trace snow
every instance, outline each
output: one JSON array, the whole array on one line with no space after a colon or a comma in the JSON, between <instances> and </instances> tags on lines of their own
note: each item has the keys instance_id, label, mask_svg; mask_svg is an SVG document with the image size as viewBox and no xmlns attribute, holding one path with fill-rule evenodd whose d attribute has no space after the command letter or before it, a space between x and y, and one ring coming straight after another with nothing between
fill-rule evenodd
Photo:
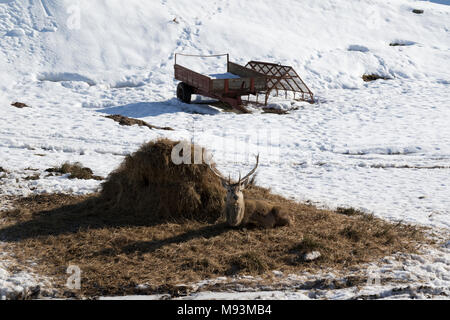
<instances>
[{"instance_id":1,"label":"snow","mask_svg":"<svg viewBox=\"0 0 450 320\"><path fill-rule=\"evenodd\" d=\"M49 285L48 279L44 279L29 271L12 272L8 270L14 265L11 258L6 252L0 252L0 300L19 299L31 298L35 294L40 294L40 293L49 290L45 290Z\"/></svg>"},{"instance_id":2,"label":"snow","mask_svg":"<svg viewBox=\"0 0 450 320\"><path fill-rule=\"evenodd\" d=\"M7 35L4 36L15 37L20 37L25 36L25 34L24 30L23 30L19 28L12 30L5 34Z\"/></svg>"},{"instance_id":3,"label":"snow","mask_svg":"<svg viewBox=\"0 0 450 320\"><path fill-rule=\"evenodd\" d=\"M229 72L225 72L227 73L210 74L209 77L213 79L236 79L240 78L239 76Z\"/></svg>"},{"instance_id":4,"label":"snow","mask_svg":"<svg viewBox=\"0 0 450 320\"><path fill-rule=\"evenodd\" d=\"M309 201L323 207L351 206L391 220L420 224L447 231L450 227L449 211L450 151L450 73L450 6L423 1L398 0L300 1L288 0L274 3L266 0L210 2L197 0L131 1L108 0L86 1L26 0L2 1L0 7L0 165L8 171L5 178L0 179L0 196L48 192L91 193L99 187L99 181L70 180L65 177L46 177L45 169L59 165L66 161L78 161L92 169L96 175L105 176L119 165L125 155L136 150L142 143L158 137L194 140L210 150L222 172L235 176L251 167L256 153L261 155L257 182L298 201ZM318 103L313 105L271 98L271 107L290 111L288 115L261 114L259 110L247 115L238 115L200 104L186 105L175 100L176 83L173 79L174 52L205 55L229 52L231 61L244 64L251 59L292 65L315 94ZM206 74L220 74L226 72L224 57L209 59L180 58L180 63ZM173 132L137 127L123 127L103 116L116 113L142 119L154 125L174 127ZM360 78L364 74L375 74L392 79L366 83ZM16 101L28 104L31 108L18 109L9 105ZM39 173L40 180L30 181L24 178ZM424 9L424 14L415 15L411 9ZM394 42L403 46L390 46Z\"/></svg>"},{"instance_id":5,"label":"snow","mask_svg":"<svg viewBox=\"0 0 450 320\"><path fill-rule=\"evenodd\" d=\"M318 251L315 251L305 254L303 259L306 261L312 261L318 259L320 256L321 258L321 253Z\"/></svg>"}]
</instances>

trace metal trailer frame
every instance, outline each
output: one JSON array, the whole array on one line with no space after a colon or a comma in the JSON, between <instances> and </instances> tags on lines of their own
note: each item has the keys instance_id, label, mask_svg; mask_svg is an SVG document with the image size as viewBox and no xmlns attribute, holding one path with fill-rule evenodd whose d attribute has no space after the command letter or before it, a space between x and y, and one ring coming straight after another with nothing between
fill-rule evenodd
<instances>
[{"instance_id":1,"label":"metal trailer frame","mask_svg":"<svg viewBox=\"0 0 450 320\"><path fill-rule=\"evenodd\" d=\"M175 59L174 70L176 79L189 86L190 94L197 94L219 100L242 112L248 112L243 105L241 96L250 95L255 95L259 92L263 92L267 90L267 77L259 72L229 61L229 54L211 55L190 55L175 53ZM196 57L214 57L227 56L227 71L241 77L234 79L213 79L205 75L196 72L177 63L177 55Z\"/></svg>"},{"instance_id":2,"label":"metal trailer frame","mask_svg":"<svg viewBox=\"0 0 450 320\"><path fill-rule=\"evenodd\" d=\"M306 101L314 104L314 95L297 73L291 66L283 66L285 65L256 61L251 61L247 63L246 67L265 75L267 79L267 92L261 92L265 94L265 105L267 105L268 99L272 91L275 90L278 96L279 91L285 91L286 97L288 92L294 92L294 100L301 101ZM300 98L296 99L296 94L300 94Z\"/></svg>"}]
</instances>

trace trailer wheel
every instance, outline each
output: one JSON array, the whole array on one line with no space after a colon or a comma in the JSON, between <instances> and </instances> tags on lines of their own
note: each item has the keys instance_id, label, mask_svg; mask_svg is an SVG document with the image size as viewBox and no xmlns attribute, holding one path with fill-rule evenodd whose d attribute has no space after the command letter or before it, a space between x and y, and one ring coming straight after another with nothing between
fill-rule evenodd
<instances>
[{"instance_id":1,"label":"trailer wheel","mask_svg":"<svg viewBox=\"0 0 450 320\"><path fill-rule=\"evenodd\" d=\"M179 83L177 87L177 98L183 102L188 104L191 102L192 88L188 85L185 83Z\"/></svg>"}]
</instances>

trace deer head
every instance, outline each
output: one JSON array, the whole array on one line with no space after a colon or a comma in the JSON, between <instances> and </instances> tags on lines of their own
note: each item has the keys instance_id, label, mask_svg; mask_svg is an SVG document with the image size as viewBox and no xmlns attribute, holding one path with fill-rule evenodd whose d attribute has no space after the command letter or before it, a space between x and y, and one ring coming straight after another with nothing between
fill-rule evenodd
<instances>
[{"instance_id":1,"label":"deer head","mask_svg":"<svg viewBox=\"0 0 450 320\"><path fill-rule=\"evenodd\" d=\"M235 183L231 183L231 179L229 176L228 180L224 177L210 165L208 166L214 174L221 180L222 184L227 191L226 202L226 217L227 223L231 226L239 226L242 222L244 218L245 212L245 206L243 190L248 186L251 176L255 173L259 163L259 154L256 158L256 165L243 179L239 173L239 180Z\"/></svg>"}]
</instances>

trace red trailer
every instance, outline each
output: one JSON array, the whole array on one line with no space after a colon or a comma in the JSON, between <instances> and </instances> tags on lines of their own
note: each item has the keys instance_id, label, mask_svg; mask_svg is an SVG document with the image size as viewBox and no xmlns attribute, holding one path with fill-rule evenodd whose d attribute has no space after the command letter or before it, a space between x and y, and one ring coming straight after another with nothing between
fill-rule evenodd
<instances>
[{"instance_id":1,"label":"red trailer","mask_svg":"<svg viewBox=\"0 0 450 320\"><path fill-rule=\"evenodd\" d=\"M229 54L223 55L201 56L193 55L175 54L175 79L181 81L178 85L177 90L177 98L186 103L190 103L192 94L196 94L216 99L228 104L234 108L243 112L248 112L243 106L241 97L247 95L251 94L255 95L259 92L265 92L267 89L267 83L266 76L251 69L229 61ZM216 78L198 73L186 67L177 64L177 55L187 56L204 57L212 57L227 56L227 73L218 75Z\"/></svg>"},{"instance_id":2,"label":"red trailer","mask_svg":"<svg viewBox=\"0 0 450 320\"><path fill-rule=\"evenodd\" d=\"M181 81L178 85L177 90L177 98L186 103L191 103L191 94L197 94L219 100L242 112L248 112L243 105L241 97L244 96L256 95L257 99L259 94L265 94L265 105L267 105L268 98L273 91L285 91L287 96L287 92L293 92L294 99L303 101L314 102L313 94L292 67L271 63L254 61L250 61L245 67L229 61L229 54L204 56L200 55L195 55L175 54L175 79ZM216 75L203 75L192 70L177 63L177 55L195 57L214 57L227 56L227 73ZM295 98L298 93L299 99Z\"/></svg>"}]
</instances>

